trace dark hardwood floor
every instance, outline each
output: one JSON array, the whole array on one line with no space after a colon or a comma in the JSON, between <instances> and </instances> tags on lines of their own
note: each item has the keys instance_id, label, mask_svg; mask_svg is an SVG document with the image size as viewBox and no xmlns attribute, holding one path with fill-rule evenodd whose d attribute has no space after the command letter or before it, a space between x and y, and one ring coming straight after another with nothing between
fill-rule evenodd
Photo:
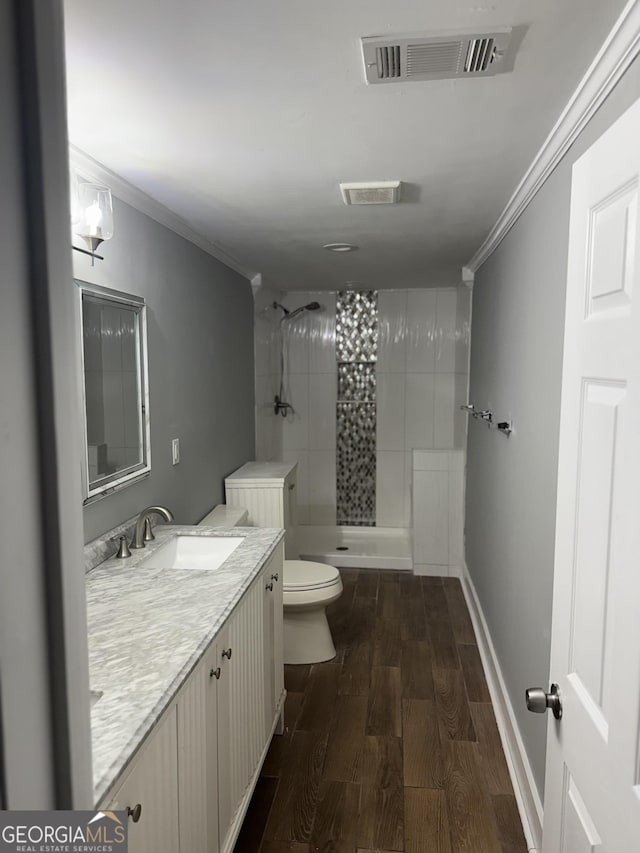
<instances>
[{"instance_id":1,"label":"dark hardwood floor","mask_svg":"<svg viewBox=\"0 0 640 853\"><path fill-rule=\"evenodd\" d=\"M335 661L311 666L286 667L285 735L274 737L235 849L235 853L392 853L526 853L527 849L469 614L458 579L420 578L397 572L342 570L345 594L327 611L338 653Z\"/></svg>"}]
</instances>

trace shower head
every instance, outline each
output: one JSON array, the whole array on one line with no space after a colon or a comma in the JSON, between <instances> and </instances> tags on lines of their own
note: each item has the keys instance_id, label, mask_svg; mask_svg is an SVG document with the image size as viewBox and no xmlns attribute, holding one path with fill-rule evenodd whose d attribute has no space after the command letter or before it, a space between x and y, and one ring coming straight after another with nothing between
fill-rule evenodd
<instances>
[{"instance_id":1,"label":"shower head","mask_svg":"<svg viewBox=\"0 0 640 853\"><path fill-rule=\"evenodd\" d=\"M291 320L299 314L305 311L315 311L321 309L322 306L317 302L313 301L290 312L286 311L285 315L282 320L286 319Z\"/></svg>"}]
</instances>

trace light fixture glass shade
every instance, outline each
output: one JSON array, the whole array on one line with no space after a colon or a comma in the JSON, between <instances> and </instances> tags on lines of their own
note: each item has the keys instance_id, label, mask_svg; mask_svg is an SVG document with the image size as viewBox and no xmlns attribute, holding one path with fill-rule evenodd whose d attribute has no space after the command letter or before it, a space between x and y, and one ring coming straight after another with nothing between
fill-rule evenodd
<instances>
[{"instance_id":1,"label":"light fixture glass shade","mask_svg":"<svg viewBox=\"0 0 640 853\"><path fill-rule=\"evenodd\" d=\"M114 224L111 191L107 186L84 182L78 184L78 196L80 211L80 220L75 229L79 235L99 242L110 239L114 232Z\"/></svg>"}]
</instances>

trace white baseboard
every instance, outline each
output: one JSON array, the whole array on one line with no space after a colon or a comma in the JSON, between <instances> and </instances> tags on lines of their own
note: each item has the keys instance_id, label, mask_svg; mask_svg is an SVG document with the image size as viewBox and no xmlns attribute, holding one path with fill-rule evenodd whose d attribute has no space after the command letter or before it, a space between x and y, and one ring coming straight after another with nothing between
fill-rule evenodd
<instances>
[{"instance_id":1,"label":"white baseboard","mask_svg":"<svg viewBox=\"0 0 640 853\"><path fill-rule=\"evenodd\" d=\"M465 564L463 571L462 582L463 590L474 628L502 743L518 806L529 851L541 851L542 844L543 807L524 746L491 637L473 582Z\"/></svg>"}]
</instances>

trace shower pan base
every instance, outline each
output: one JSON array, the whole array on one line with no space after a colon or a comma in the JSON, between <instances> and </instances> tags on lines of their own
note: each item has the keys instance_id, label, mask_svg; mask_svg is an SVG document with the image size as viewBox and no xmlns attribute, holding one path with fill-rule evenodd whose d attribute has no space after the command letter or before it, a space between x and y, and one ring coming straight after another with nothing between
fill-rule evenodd
<instances>
[{"instance_id":1,"label":"shower pan base","mask_svg":"<svg viewBox=\"0 0 640 853\"><path fill-rule=\"evenodd\" d=\"M363 568L408 571L412 571L413 567L410 528L391 528L300 525L297 530L298 540L298 548L301 558L345 568Z\"/></svg>"}]
</instances>

